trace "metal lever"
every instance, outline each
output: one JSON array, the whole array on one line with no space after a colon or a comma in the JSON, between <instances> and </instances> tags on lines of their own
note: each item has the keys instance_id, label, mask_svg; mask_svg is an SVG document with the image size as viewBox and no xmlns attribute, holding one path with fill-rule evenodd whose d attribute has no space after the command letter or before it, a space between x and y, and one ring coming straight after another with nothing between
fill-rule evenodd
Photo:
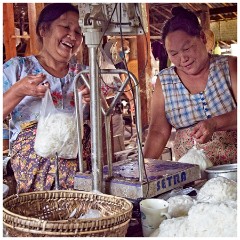
<instances>
[{"instance_id":1,"label":"metal lever","mask_svg":"<svg viewBox=\"0 0 240 240\"><path fill-rule=\"evenodd\" d=\"M56 169L55 176L55 190L59 190L59 169L58 158L58 154L56 151L55 164Z\"/></svg>"}]
</instances>

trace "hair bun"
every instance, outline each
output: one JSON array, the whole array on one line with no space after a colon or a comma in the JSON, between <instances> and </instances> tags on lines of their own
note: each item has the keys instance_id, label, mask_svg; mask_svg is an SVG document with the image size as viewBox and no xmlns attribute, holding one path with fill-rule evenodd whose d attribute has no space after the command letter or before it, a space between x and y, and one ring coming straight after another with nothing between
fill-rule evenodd
<instances>
[{"instance_id":1,"label":"hair bun","mask_svg":"<svg viewBox=\"0 0 240 240\"><path fill-rule=\"evenodd\" d=\"M175 16L188 13L188 12L189 11L184 8L180 6L178 7L176 7L172 8L172 15Z\"/></svg>"}]
</instances>

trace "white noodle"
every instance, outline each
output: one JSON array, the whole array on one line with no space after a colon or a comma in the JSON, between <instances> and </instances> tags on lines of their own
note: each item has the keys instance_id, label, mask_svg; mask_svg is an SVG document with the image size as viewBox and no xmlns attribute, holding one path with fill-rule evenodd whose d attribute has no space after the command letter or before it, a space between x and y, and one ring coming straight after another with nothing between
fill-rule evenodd
<instances>
[{"instance_id":1,"label":"white noodle","mask_svg":"<svg viewBox=\"0 0 240 240\"><path fill-rule=\"evenodd\" d=\"M38 123L36 139L34 148L37 154L43 157L53 157L57 152L59 157L63 158L70 159L76 158L78 149L77 138L76 120L73 114L65 113L57 112L59 113L51 114L45 118L41 117Z\"/></svg>"}]
</instances>

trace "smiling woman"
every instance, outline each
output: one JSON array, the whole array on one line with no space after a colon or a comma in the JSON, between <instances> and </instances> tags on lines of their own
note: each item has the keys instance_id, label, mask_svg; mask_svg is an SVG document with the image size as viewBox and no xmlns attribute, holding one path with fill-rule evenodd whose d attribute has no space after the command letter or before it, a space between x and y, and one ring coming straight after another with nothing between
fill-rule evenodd
<instances>
[{"instance_id":1,"label":"smiling woman","mask_svg":"<svg viewBox=\"0 0 240 240\"><path fill-rule=\"evenodd\" d=\"M170 59L174 66L162 70L158 75L152 102L151 117L151 121L147 138L144 149L144 156L150 158L159 158L170 136L172 127L176 128L176 135L174 143L174 152L177 160L187 153L193 146L195 140L201 150L202 148L214 165L236 162L237 158L237 68L237 63L236 58L229 56L210 55L206 47L207 40L195 14L181 7L177 7L172 10L173 17L167 21L164 27L162 36L164 45Z\"/></svg>"},{"instance_id":2,"label":"smiling woman","mask_svg":"<svg viewBox=\"0 0 240 240\"><path fill-rule=\"evenodd\" d=\"M78 11L75 7L70 4L62 4L66 6L59 7L59 4L50 4L43 10L39 17L37 25L36 32L42 44L42 48L40 52L36 57L43 66L52 74L59 77L64 77L68 70L68 63L71 57L78 52L80 46L82 42L81 30L78 23ZM53 8L56 10L55 14L51 15Z\"/></svg>"},{"instance_id":3,"label":"smiling woman","mask_svg":"<svg viewBox=\"0 0 240 240\"><path fill-rule=\"evenodd\" d=\"M36 28L36 32L41 44L41 50L37 56L32 55L25 57L15 57L6 62L3 67L3 87L4 91L3 100L3 115L5 119L11 113L11 136L10 140L11 144L11 163L15 178L17 182L17 193L42 190L49 190L54 187L54 183L56 168L54 159L40 157L34 150L34 146L36 135L37 123L39 119L41 103L48 87L56 109L63 109L69 112L73 112L75 108L74 99L74 78L77 72L84 69L84 66L76 65L71 65L69 61L73 55L77 53L82 41L81 30L78 24L78 10L72 5L68 3L54 3L46 6L40 13ZM58 163L59 167L59 184L61 189L73 189L75 172L78 170L78 163L77 159L66 159L60 158ZM81 86L82 95L85 97L85 101L89 101L89 92L85 86ZM83 153L84 157L88 155L85 148Z\"/></svg>"}]
</instances>

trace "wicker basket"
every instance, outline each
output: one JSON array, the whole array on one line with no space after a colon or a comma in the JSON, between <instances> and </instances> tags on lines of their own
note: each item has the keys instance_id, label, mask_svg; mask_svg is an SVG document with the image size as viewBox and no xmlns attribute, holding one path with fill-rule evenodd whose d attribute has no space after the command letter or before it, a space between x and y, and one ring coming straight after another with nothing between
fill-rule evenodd
<instances>
[{"instance_id":1,"label":"wicker basket","mask_svg":"<svg viewBox=\"0 0 240 240\"><path fill-rule=\"evenodd\" d=\"M9 236L17 237L36 236L44 236L48 237L52 236L57 237L63 236L70 237L80 236L93 237L125 237L132 213L132 205L127 199L104 194L97 194L79 191L69 191L48 191L25 193L17 195L13 195L3 200L3 222L6 230ZM96 209L101 213L101 217L95 218L77 219L91 209Z\"/></svg>"}]
</instances>

